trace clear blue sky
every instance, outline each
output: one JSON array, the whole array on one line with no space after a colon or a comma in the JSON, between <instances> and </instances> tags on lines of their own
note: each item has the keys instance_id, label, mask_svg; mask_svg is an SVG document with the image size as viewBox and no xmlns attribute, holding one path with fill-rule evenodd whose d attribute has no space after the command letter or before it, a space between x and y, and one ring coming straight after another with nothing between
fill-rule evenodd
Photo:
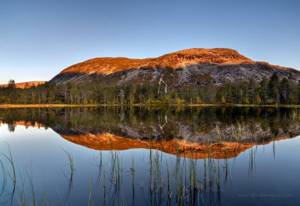
<instances>
[{"instance_id":1,"label":"clear blue sky","mask_svg":"<svg viewBox=\"0 0 300 206\"><path fill-rule=\"evenodd\" d=\"M217 47L227 47L235 49L255 60L263 60L273 63L300 69L300 0L294 0L222 0L211 1L194 0L121 0L117 1L111 0L104 1L94 0L0 0L0 82L6 82L11 78L18 82L32 80L48 80L64 68L70 65L90 58L104 56L150 57L185 48L196 47L212 48Z\"/></svg>"}]
</instances>

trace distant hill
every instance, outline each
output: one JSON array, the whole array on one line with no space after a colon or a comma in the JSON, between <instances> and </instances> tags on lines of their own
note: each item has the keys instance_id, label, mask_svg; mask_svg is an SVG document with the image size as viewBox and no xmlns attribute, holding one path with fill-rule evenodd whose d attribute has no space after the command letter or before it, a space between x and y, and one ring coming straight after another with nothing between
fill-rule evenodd
<instances>
[{"instance_id":1,"label":"distant hill","mask_svg":"<svg viewBox=\"0 0 300 206\"><path fill-rule=\"evenodd\" d=\"M106 85L140 84L147 83L156 84L163 81L170 87L175 87L185 85L204 85L211 84L220 85L227 82L231 82L242 81L252 79L256 81L260 81L264 78L269 78L272 74L277 73L280 79L284 77L295 82L300 80L300 72L294 69L274 65L264 62L257 62L250 59L231 49L221 48L207 49L197 48L187 49L167 54L156 58L134 59L120 57L114 58L110 57L96 58L85 61L71 66L65 69L52 79L49 83L57 84L91 82L95 80Z\"/></svg>"},{"instance_id":2,"label":"distant hill","mask_svg":"<svg viewBox=\"0 0 300 206\"><path fill-rule=\"evenodd\" d=\"M27 82L16 83L15 85L15 88L25 89L35 87L40 86L46 83L45 81L29 81ZM0 84L0 87L6 87L9 85L7 84Z\"/></svg>"}]
</instances>

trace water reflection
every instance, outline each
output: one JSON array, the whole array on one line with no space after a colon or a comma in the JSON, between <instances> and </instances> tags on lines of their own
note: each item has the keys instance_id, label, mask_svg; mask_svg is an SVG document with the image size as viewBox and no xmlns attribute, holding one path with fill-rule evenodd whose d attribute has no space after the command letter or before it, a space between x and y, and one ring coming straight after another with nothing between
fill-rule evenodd
<instances>
[{"instance_id":1,"label":"water reflection","mask_svg":"<svg viewBox=\"0 0 300 206\"><path fill-rule=\"evenodd\" d=\"M234 157L255 145L266 144L272 141L291 138L300 134L300 125L299 110L295 109L255 108L232 108L190 108L180 109L176 108L164 109L129 108L125 110L121 108L100 108L36 109L2 110L0 114L2 122L7 123L9 131L13 132L16 125L20 125L51 128L59 134L65 139L72 142L92 149L101 150L123 150L136 148L153 149L157 149L168 153L191 158L227 158Z\"/></svg>"},{"instance_id":2,"label":"water reflection","mask_svg":"<svg viewBox=\"0 0 300 206\"><path fill-rule=\"evenodd\" d=\"M3 153L0 159L1 176L0 195L1 205L201 205L262 205L266 204L279 205L292 205L300 202L297 188L300 186L294 179L299 177L300 168L296 163L300 156L297 148L291 146L300 145L297 137L291 144L284 145L286 141L278 141L295 137L300 134L300 113L297 109L247 108L190 108L186 109L104 108L83 108L51 109L24 109L0 110L0 118L3 125L0 128L0 138L5 139L0 148ZM282 149L277 152L278 143ZM286 149L290 153L281 153ZM257 197L263 201L257 202Z\"/></svg>"}]
</instances>

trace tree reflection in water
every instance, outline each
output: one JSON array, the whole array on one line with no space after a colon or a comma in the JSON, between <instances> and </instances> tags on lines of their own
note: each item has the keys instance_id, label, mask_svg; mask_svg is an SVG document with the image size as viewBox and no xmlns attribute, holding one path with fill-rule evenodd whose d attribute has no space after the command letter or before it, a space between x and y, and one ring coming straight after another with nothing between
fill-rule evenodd
<instances>
[{"instance_id":1,"label":"tree reflection in water","mask_svg":"<svg viewBox=\"0 0 300 206\"><path fill-rule=\"evenodd\" d=\"M231 179L231 169L234 163L234 159L244 151L249 149L248 175L252 177L256 169L256 146L272 142L274 159L276 153L275 141L294 137L300 134L300 120L299 109L249 108L172 108L165 109L133 108L124 109L114 108L68 108L54 109L48 108L46 109L16 109L0 110L0 116L1 122L8 125L9 129L12 133L17 125L51 128L66 140L96 150L97 159L94 176L86 177L89 181L88 188L78 188L78 178L82 178L77 171L76 158L72 156L72 151L63 150L66 168L64 172L66 180L66 188L60 188L60 205L77 205L72 200L80 190L88 191L86 196L84 196L86 205L139 205L143 204L156 205L221 205L223 190ZM10 149L1 156L0 163L2 175L0 197L2 205L51 205L52 199L47 193L37 197L34 175L26 175L26 169L15 166L13 153ZM142 149L148 158L142 161L137 157L128 158L122 155L122 151L129 149Z\"/></svg>"}]
</instances>

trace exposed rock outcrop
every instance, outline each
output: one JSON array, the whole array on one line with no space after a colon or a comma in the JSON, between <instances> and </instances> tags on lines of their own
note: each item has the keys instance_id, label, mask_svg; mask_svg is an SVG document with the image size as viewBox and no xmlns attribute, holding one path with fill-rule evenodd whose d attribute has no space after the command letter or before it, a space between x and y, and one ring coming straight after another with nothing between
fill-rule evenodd
<instances>
[{"instance_id":1,"label":"exposed rock outcrop","mask_svg":"<svg viewBox=\"0 0 300 206\"><path fill-rule=\"evenodd\" d=\"M139 84L153 82L158 83L162 78L168 83L170 87L175 86L180 86L186 84L192 85L213 84L222 84L226 82L245 81L252 79L259 81L265 77L269 78L272 74L277 73L280 78L285 77L293 81L300 81L300 72L290 68L272 65L268 63L254 61L240 54L236 51L231 49L218 48L212 49L205 49L195 48L183 50L167 54L156 58L134 59L121 57L115 58L105 57L107 58L95 58L71 66L65 69L51 80L50 83L57 84L91 82L97 80L97 83L116 85L120 85L128 83Z\"/></svg>"}]
</instances>

